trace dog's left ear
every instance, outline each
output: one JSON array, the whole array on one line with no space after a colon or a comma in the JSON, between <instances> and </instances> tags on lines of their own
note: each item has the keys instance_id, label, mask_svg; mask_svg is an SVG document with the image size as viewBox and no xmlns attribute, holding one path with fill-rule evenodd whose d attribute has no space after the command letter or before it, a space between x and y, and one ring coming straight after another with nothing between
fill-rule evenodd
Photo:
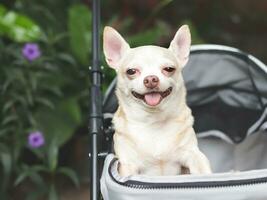
<instances>
[{"instance_id":1,"label":"dog's left ear","mask_svg":"<svg viewBox=\"0 0 267 200\"><path fill-rule=\"evenodd\" d=\"M190 52L191 38L191 36L189 28L187 25L183 25L183 26L179 28L179 29L176 33L174 39L171 41L169 49L174 53L178 60L180 65L180 67L184 67L188 61Z\"/></svg>"}]
</instances>

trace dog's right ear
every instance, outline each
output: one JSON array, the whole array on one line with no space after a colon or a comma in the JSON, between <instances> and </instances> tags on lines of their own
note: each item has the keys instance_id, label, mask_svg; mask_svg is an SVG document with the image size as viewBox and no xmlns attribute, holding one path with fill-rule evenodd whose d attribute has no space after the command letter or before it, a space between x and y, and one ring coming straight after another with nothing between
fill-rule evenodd
<instances>
[{"instance_id":1,"label":"dog's right ear","mask_svg":"<svg viewBox=\"0 0 267 200\"><path fill-rule=\"evenodd\" d=\"M174 54L177 57L180 64L180 67L184 67L188 61L190 52L191 38L190 30L188 26L186 25L182 25L176 33L174 38L171 43L169 48Z\"/></svg>"},{"instance_id":2,"label":"dog's right ear","mask_svg":"<svg viewBox=\"0 0 267 200\"><path fill-rule=\"evenodd\" d=\"M115 69L118 67L121 60L125 53L130 49L129 45L117 31L111 27L106 26L104 29L103 40L103 48L106 60L109 66Z\"/></svg>"}]
</instances>

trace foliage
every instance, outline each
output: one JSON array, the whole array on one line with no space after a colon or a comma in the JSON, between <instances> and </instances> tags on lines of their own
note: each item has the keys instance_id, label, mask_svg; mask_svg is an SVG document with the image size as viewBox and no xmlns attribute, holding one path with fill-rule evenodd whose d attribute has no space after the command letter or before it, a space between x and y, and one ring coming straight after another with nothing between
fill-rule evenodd
<instances>
[{"instance_id":1,"label":"foliage","mask_svg":"<svg viewBox=\"0 0 267 200\"><path fill-rule=\"evenodd\" d=\"M58 152L60 147L71 138L76 129L81 123L81 113L79 104L80 96L72 93L65 94L64 90L72 80L71 74L76 67L76 62L72 55L67 52L62 52L55 54L59 42L65 38L58 35L50 35L44 32L38 43L41 49L42 55L34 60L28 60L28 56L22 54L23 46L24 45L16 42L28 42L38 38L32 37L30 26L25 26L25 34L20 37L15 37L21 34L21 28L16 28L17 24L13 21L4 20L6 27L13 27L11 32L6 31L5 27L1 26L1 33L11 40L3 38L0 41L2 48L0 48L0 57L1 63L0 72L1 76L0 83L0 109L1 113L0 118L0 176L2 177L0 183L0 195L9 199L8 191L11 191L24 182L33 182L35 186L35 192L27 194L27 198L32 199L49 194L52 200L56 197L56 178L58 174L62 174L70 178L77 186L79 183L76 173L67 167L58 165L58 161L59 157ZM45 135L45 145L39 149L32 149L27 142L27 138L30 132L35 130L41 130ZM35 164L31 164L24 160L23 152L30 150ZM6 13L12 13L17 17L16 22L25 22L26 17L20 15L13 12L9 11ZM18 23L21 27L24 23ZM48 181L46 177L50 177Z\"/></svg>"},{"instance_id":2,"label":"foliage","mask_svg":"<svg viewBox=\"0 0 267 200\"><path fill-rule=\"evenodd\" d=\"M88 65L89 63L89 58L91 46L91 28L92 24L91 23L92 19L90 10L86 7L82 5L73 5L69 10L69 14L68 27L70 35L70 45L73 52L73 53L80 62L84 65Z\"/></svg>"},{"instance_id":3,"label":"foliage","mask_svg":"<svg viewBox=\"0 0 267 200\"><path fill-rule=\"evenodd\" d=\"M53 199L58 199L58 196L56 188L56 180L59 175L63 175L68 178L74 183L76 187L79 187L79 180L75 172L70 168L62 166L58 166L58 147L57 143L52 141L49 145L42 149L37 149L33 150L36 156L41 160L41 164L32 165L22 164L19 169L19 174L16 179L14 183L15 186L21 184L24 180L29 179L33 182L35 186L35 190L30 193L27 197L29 199L34 199L39 198L42 196L48 196L48 199L55 200Z\"/></svg>"},{"instance_id":4,"label":"foliage","mask_svg":"<svg viewBox=\"0 0 267 200\"><path fill-rule=\"evenodd\" d=\"M54 200L59 198L57 193L58 181L62 176L67 177L77 186L79 186L79 179L76 172L60 163L60 150L73 136L76 132L78 127L86 127L88 112L89 87L88 68L91 62L91 22L92 14L87 5L77 0L40 0L36 3L30 0L17 0L13 2L5 0L7 7L0 5L0 57L1 64L0 69L0 180L0 195L2 199L12 199L11 194L24 184L32 183L32 191L27 193L27 199L37 199L44 198ZM156 20L156 16L172 2L172 0L163 0L151 9L151 13L137 27L134 15L123 18L117 14L112 14L112 18L104 19L101 27L108 25L115 26L126 38L131 46L150 44L156 44L165 45L173 31L169 24L161 20ZM44 136L45 144L37 148L33 148L28 142L29 133L39 130ZM40 49L40 55L30 57L23 53L24 44L31 42ZM104 67L105 79L103 83L104 91L115 75L108 67ZM110 2L103 3L103 10L109 10ZM197 38L197 32L194 30L193 37ZM105 63L102 55L102 63Z\"/></svg>"},{"instance_id":5,"label":"foliage","mask_svg":"<svg viewBox=\"0 0 267 200\"><path fill-rule=\"evenodd\" d=\"M7 11L5 7L4 6L0 6L0 34L4 35L15 41L20 42L33 41L39 39L40 39L41 33L39 26L26 16L19 14L13 11Z\"/></svg>"}]
</instances>

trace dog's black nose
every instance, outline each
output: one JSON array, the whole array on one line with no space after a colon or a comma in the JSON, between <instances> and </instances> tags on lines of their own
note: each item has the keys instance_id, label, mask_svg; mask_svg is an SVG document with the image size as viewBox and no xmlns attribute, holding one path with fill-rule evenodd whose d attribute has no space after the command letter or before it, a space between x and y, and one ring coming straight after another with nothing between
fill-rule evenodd
<instances>
[{"instance_id":1,"label":"dog's black nose","mask_svg":"<svg viewBox=\"0 0 267 200\"><path fill-rule=\"evenodd\" d=\"M145 86L146 87L150 89L152 89L156 88L159 84L159 79L158 77L154 75L149 75L151 76L147 76L145 77L143 82Z\"/></svg>"}]
</instances>

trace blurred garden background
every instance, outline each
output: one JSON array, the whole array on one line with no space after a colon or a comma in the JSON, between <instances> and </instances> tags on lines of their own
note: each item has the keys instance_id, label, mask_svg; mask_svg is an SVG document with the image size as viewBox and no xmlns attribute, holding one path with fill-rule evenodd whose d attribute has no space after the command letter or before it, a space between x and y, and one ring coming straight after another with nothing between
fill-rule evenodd
<instances>
[{"instance_id":1,"label":"blurred garden background","mask_svg":"<svg viewBox=\"0 0 267 200\"><path fill-rule=\"evenodd\" d=\"M88 67L91 63L91 22L92 18L91 7L91 0L0 0L0 7L0 175L0 200L25 200L46 199L50 200L65 199L89 199L89 138L87 128L89 105L89 88L90 84ZM101 0L102 30L105 25L113 26L126 38L133 47L138 45L155 44L167 47L178 27L183 24L188 24L192 30L193 44L208 43L229 45L250 53L267 64L267 53L266 49L267 39L267 0L251 1L247 0L124 0ZM113 72L107 68L103 59L104 73L103 92L107 88L114 76Z\"/></svg>"}]
</instances>

